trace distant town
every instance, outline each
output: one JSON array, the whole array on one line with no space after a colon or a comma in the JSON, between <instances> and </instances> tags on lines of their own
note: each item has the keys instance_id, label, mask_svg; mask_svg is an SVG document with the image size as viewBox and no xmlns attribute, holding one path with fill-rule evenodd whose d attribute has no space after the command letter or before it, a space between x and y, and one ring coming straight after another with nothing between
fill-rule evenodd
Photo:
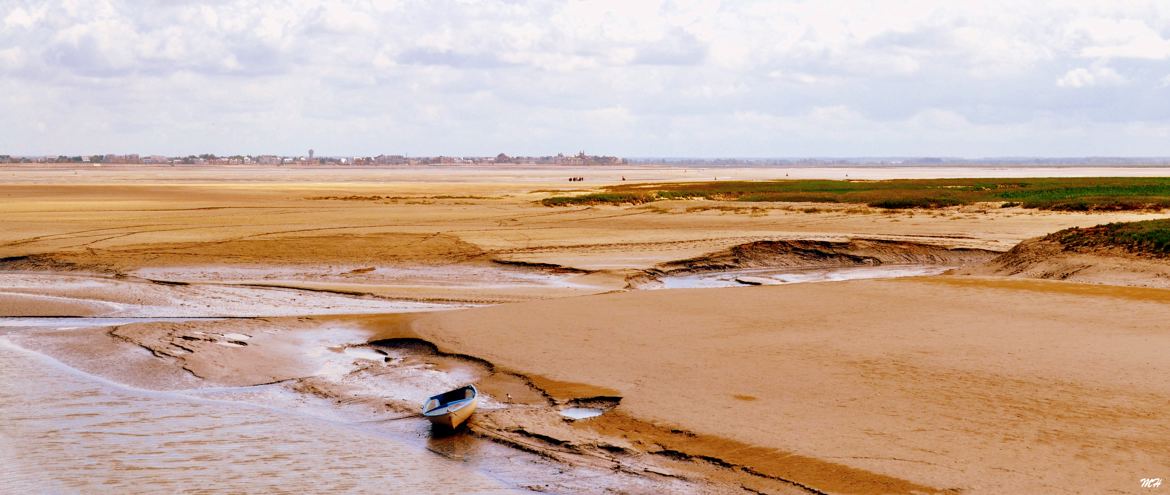
<instances>
[{"instance_id":1,"label":"distant town","mask_svg":"<svg viewBox=\"0 0 1170 495\"><path fill-rule=\"evenodd\" d=\"M828 157L746 158L628 157L588 154L583 151L572 155L523 156L500 153L494 156L415 156L401 155L353 156L319 156L311 148L305 155L289 156L271 154L221 156L213 154L178 156L122 154L68 155L44 156L0 154L0 163L65 164L86 164L96 166L108 164L309 166L395 166L504 164L586 166L602 165L657 164L681 166L812 167L886 166L961 166L968 165L1033 167L1086 166L1142 166L1159 167L1170 166L1170 157L998 157L976 158L942 157Z\"/></svg>"},{"instance_id":2,"label":"distant town","mask_svg":"<svg viewBox=\"0 0 1170 495\"><path fill-rule=\"evenodd\" d=\"M116 154L37 156L0 155L0 163L72 163L95 164L212 165L324 165L351 166L400 165L485 164L517 163L551 165L624 165L628 161L620 157L589 155L583 152L568 156L561 154L553 156L512 156L502 153L492 156L474 157L384 155L357 157L317 156L311 148L306 155L294 156L268 155L242 155L220 156L209 154L179 156Z\"/></svg>"}]
</instances>

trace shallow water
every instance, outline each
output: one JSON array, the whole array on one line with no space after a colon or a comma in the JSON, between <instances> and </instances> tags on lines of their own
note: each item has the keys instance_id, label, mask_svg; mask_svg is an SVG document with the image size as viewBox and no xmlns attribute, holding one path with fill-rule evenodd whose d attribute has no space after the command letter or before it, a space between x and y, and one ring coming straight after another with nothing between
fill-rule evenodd
<instances>
[{"instance_id":1,"label":"shallow water","mask_svg":"<svg viewBox=\"0 0 1170 495\"><path fill-rule=\"evenodd\" d=\"M845 267L813 269L755 269L733 270L662 277L660 289L739 287L754 285L777 285L784 284L867 279L892 278L940 274L953 267L917 265L887 265L885 266Z\"/></svg>"},{"instance_id":2,"label":"shallow water","mask_svg":"<svg viewBox=\"0 0 1170 495\"><path fill-rule=\"evenodd\" d=\"M418 405L437 388L472 382L483 374L474 363L449 363L425 350L346 344L355 340L354 329L325 324L317 331L300 332L307 359L321 365L314 376L349 387L345 401L298 392L283 382L253 386L212 386L188 382L161 385L165 390L144 389L81 370L28 347L65 327L47 321L28 321L38 327L0 326L0 479L0 493L125 493L130 492L337 493L440 491L458 493L512 493L523 487L558 493L626 492L631 493L687 492L691 485L676 479L654 479L613 471L610 466L567 465L468 434L434 435L428 422L412 410L370 409L370 399ZM89 333L101 322L115 324L122 319L51 319ZM508 407L483 395L481 411ZM227 332L218 335L237 338L249 336Z\"/></svg>"},{"instance_id":3,"label":"shallow water","mask_svg":"<svg viewBox=\"0 0 1170 495\"><path fill-rule=\"evenodd\" d=\"M387 354L376 351L372 349L359 347L348 347L343 350L343 353L356 359L360 359L372 361L382 362L389 358Z\"/></svg>"},{"instance_id":4,"label":"shallow water","mask_svg":"<svg viewBox=\"0 0 1170 495\"><path fill-rule=\"evenodd\" d=\"M0 426L0 493L239 491L244 487L250 492L356 492L424 490L484 493L511 492L503 484L466 466L367 429L241 402L216 400L178 392L156 392L121 385L68 368L45 356L24 349L0 336Z\"/></svg>"},{"instance_id":5,"label":"shallow water","mask_svg":"<svg viewBox=\"0 0 1170 495\"><path fill-rule=\"evenodd\" d=\"M583 407L571 407L560 410L560 414L574 420L579 420L591 418L599 416L604 413L603 409Z\"/></svg>"},{"instance_id":6,"label":"shallow water","mask_svg":"<svg viewBox=\"0 0 1170 495\"><path fill-rule=\"evenodd\" d=\"M439 266L379 265L316 266L291 268L275 267L221 266L198 266L138 269L133 273L144 278L154 279L213 282L220 283L227 281L261 281L270 283L295 285L305 281L348 284L357 287L364 285L377 286L428 286L458 288L578 287L583 287L570 281L572 274L561 274L500 264L490 265L473 265L452 264Z\"/></svg>"},{"instance_id":7,"label":"shallow water","mask_svg":"<svg viewBox=\"0 0 1170 495\"><path fill-rule=\"evenodd\" d=\"M198 320L214 320L220 318L168 318L146 317L125 317L121 318L113 317L108 318L104 317L0 317L0 327L43 328L71 329L84 327L120 325L143 322L180 322Z\"/></svg>"},{"instance_id":8,"label":"shallow water","mask_svg":"<svg viewBox=\"0 0 1170 495\"><path fill-rule=\"evenodd\" d=\"M148 317L245 317L431 311L458 308L458 305L417 302L275 287L260 287L225 285L214 283L195 285L166 285L137 280L126 280L94 275L18 272L0 272L0 286L9 297L32 297L56 303L71 303L90 306L93 311L77 313L78 309L66 309L61 316ZM4 314L11 317L40 315L30 307L27 313Z\"/></svg>"}]
</instances>

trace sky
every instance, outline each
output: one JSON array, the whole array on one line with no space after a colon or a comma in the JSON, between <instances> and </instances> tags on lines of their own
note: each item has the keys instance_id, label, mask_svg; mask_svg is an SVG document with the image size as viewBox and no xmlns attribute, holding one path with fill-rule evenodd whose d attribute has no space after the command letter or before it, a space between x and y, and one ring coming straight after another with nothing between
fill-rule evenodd
<instances>
[{"instance_id":1,"label":"sky","mask_svg":"<svg viewBox=\"0 0 1170 495\"><path fill-rule=\"evenodd\" d=\"M463 1L139 0L0 0L0 154L304 154L312 147L321 156L396 154L469 156L574 153L668 157L946 156L951 157L1063 156L1170 156L1170 3L1166 1L728 1Z\"/></svg>"}]
</instances>

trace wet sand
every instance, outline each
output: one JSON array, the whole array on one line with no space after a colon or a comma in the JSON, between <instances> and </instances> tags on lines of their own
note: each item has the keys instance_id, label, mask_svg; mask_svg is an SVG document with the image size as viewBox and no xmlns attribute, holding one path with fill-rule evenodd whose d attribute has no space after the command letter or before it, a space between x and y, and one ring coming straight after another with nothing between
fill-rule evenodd
<instances>
[{"instance_id":1,"label":"wet sand","mask_svg":"<svg viewBox=\"0 0 1170 495\"><path fill-rule=\"evenodd\" d=\"M0 383L0 439L0 465L4 465L0 493L181 492L185 491L295 493L320 491L341 492L384 492L389 489L418 491L443 490L465 493L516 493L515 489L463 465L389 437L378 436L346 424L240 402L208 399L189 395L138 389L91 378L15 346L0 337L0 367L5 377Z\"/></svg>"},{"instance_id":2,"label":"wet sand","mask_svg":"<svg viewBox=\"0 0 1170 495\"><path fill-rule=\"evenodd\" d=\"M648 493L682 492L741 493L739 485L682 476L638 462L635 455L622 464L586 455L571 459L515 439L509 432L488 425L452 435L435 431L417 414L418 406L437 389L478 381L485 391L475 423L487 425L494 414L522 413L527 419L540 418L541 395L521 376L496 373L479 360L439 355L425 344L380 342L368 345L374 333L360 323L371 317L336 317L263 319L45 318L0 319L0 370L13 381L11 389L0 389L0 408L16 419L0 432L6 438L30 443L23 458L38 459L37 465L20 462L4 482L21 489L54 491L57 487L136 486L136 490L156 491L177 483L230 491L243 487L292 492L312 491L330 477L361 476L365 478L332 485L360 492L383 491L388 487L438 486L462 492L494 492L499 489L569 493L607 492ZM60 455L60 442L43 440L63 434L92 448L85 459ZM271 469L309 470L315 456L330 456L301 481L287 473L249 484L248 476L266 476ZM246 458L205 453L220 448L233 449ZM201 479L226 470L233 474L201 485ZM269 427L280 424L304 429L286 433ZM435 482L430 471L445 473L453 478ZM558 418L556 409L546 409L542 419ZM22 393L25 386L36 388L35 393ZM388 462L394 469L378 468Z\"/></svg>"},{"instance_id":3,"label":"wet sand","mask_svg":"<svg viewBox=\"0 0 1170 495\"><path fill-rule=\"evenodd\" d=\"M318 416L343 413L348 423L411 414L433 386L478 381L487 401L462 440L431 442L421 420L410 418L355 430L359 441L320 449L347 460L364 454L352 447L388 435L407 446L404 464L428 450L472 465L471 487L547 489L554 492L867 493L962 492L967 493L1136 491L1139 479L1168 472L1165 371L1164 336L1151 323L1165 319L1165 292L989 278L941 276L886 280L830 281L880 273L937 273L959 263L977 263L1023 240L1067 227L1165 216L1151 213L1071 214L976 205L935 211L888 212L855 206L666 201L641 206L545 208L538 201L546 196L630 180L702 180L714 170L641 167L587 169L488 167L393 169L251 169L10 167L0 172L6 228L0 232L0 316L234 317L229 319L131 323L103 329L45 328L13 338L11 370L36 376L47 361L26 352L46 353L68 367L144 390L203 390L245 408L213 414L244 414L257 404L281 403L309 429L333 432ZM1164 169L882 169L792 169L793 177L852 178L1005 176L1166 175ZM777 249L743 260L733 254L784 241L847 243L882 247L870 266L846 266L830 248L821 263ZM57 414L0 432L7 438L36 438L68 420L72 403L60 402ZM93 469L55 453L57 442L37 444L68 481L114 469L112 464ZM666 285L742 284L734 281L827 282L758 287L641 291ZM17 385L5 390L2 407L52 399ZM790 171L771 169L719 169L719 178L776 178ZM109 473L111 487L150 482L155 470ZM245 474L266 469L248 465L226 480L250 488ZM159 431L175 431L186 415L160 418ZM597 417L572 420L563 410L599 409ZM72 485L32 485L24 473L11 486L71 489ZM311 448L315 441L268 432L276 438ZM110 460L140 459L132 448L110 456ZM67 381L42 384L48 391L80 386ZM585 183L563 181L570 175L587 176ZM898 268L900 257L923 263ZM102 446L96 437L68 439Z\"/></svg>"},{"instance_id":4,"label":"wet sand","mask_svg":"<svg viewBox=\"0 0 1170 495\"><path fill-rule=\"evenodd\" d=\"M945 266L921 266L913 265L901 266L890 266L850 268L822 268L801 270L753 269L735 270L662 277L660 281L663 289L707 288L736 287L760 285L772 285L864 279L896 278L940 274L950 270Z\"/></svg>"},{"instance_id":5,"label":"wet sand","mask_svg":"<svg viewBox=\"0 0 1170 495\"><path fill-rule=\"evenodd\" d=\"M744 486L770 493L895 493L960 491L967 493L1103 492L1131 486L1133 477L1167 470L1170 390L1163 379L1170 363L1159 351L1170 343L1155 323L1169 317L1166 290L992 278L940 276L889 280L859 280L758 287L640 291L529 302L438 313L129 324L112 330L122 346L132 343L159 357L215 386L254 386L276 382L287 390L358 409L364 418L408 417L433 387L478 382L486 400L468 428L472 437L536 453L565 467L564 479L581 482L580 469L615 469L643 483L682 482L686 486ZM96 350L103 333L82 338L76 331L48 333L29 343L55 355L71 356L70 366L102 372L102 360L76 353L74 345ZM601 416L568 422L560 414L573 408L599 409Z\"/></svg>"},{"instance_id":6,"label":"wet sand","mask_svg":"<svg viewBox=\"0 0 1170 495\"><path fill-rule=\"evenodd\" d=\"M475 355L500 366L561 381L582 382L617 391L624 413L710 436L776 450L707 453L728 462L787 477L828 492L882 493L880 484L866 485L860 473L846 489L831 471L806 470L801 463L784 464L785 452L841 463L942 490L957 489L967 493L1107 492L1136 490L1139 478L1170 470L1170 387L1164 378L1170 371L1170 335L1157 324L1170 316L1163 291L1151 288L1143 299L1065 291L1063 282L1034 282L969 279L962 285L949 284L946 277L820 283L748 288L634 292L419 315L384 331L391 335L408 330L448 351Z\"/></svg>"}]
</instances>

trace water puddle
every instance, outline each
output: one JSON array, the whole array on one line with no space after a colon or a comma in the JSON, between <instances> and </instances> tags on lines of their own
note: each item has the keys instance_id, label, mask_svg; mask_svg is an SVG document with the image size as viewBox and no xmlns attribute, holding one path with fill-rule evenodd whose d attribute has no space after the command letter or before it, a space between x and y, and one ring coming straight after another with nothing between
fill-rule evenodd
<instances>
[{"instance_id":1,"label":"water puddle","mask_svg":"<svg viewBox=\"0 0 1170 495\"><path fill-rule=\"evenodd\" d=\"M178 317L174 318L156 317L0 317L0 327L54 328L59 330L104 326L112 326L148 322L169 322L206 321L222 319L210 317Z\"/></svg>"},{"instance_id":2,"label":"water puddle","mask_svg":"<svg viewBox=\"0 0 1170 495\"><path fill-rule=\"evenodd\" d=\"M385 491L386 487L410 491L438 489L458 493L509 493L510 488L463 465L401 442L348 426L249 404L192 397L179 393L146 391L88 378L0 338L0 413L0 464L5 466L0 493L91 492L182 491L194 486L207 491L293 492L316 491L327 485L331 491L358 492Z\"/></svg>"},{"instance_id":3,"label":"water puddle","mask_svg":"<svg viewBox=\"0 0 1170 495\"><path fill-rule=\"evenodd\" d=\"M371 361L384 362L388 359L388 355L386 352L365 347L346 347L343 352L347 355L360 360L367 360Z\"/></svg>"},{"instance_id":4,"label":"water puddle","mask_svg":"<svg viewBox=\"0 0 1170 495\"><path fill-rule=\"evenodd\" d=\"M566 288L587 287L569 281L575 275L553 273L525 268L500 265L464 265L455 264L436 266L315 266L291 268L274 267L200 266L137 269L133 274L148 279L224 283L258 282L293 285L308 281L316 283L343 284L355 287L398 286L427 286L449 288L482 288L562 287Z\"/></svg>"},{"instance_id":5,"label":"water puddle","mask_svg":"<svg viewBox=\"0 0 1170 495\"><path fill-rule=\"evenodd\" d=\"M439 490L460 493L514 493L516 488L563 493L606 492L656 493L693 491L689 480L613 472L611 465L565 464L472 435L434 435L427 421L418 417L418 407L429 395L469 383L486 383L477 415L502 414L520 427L535 413L581 421L604 413L595 402L571 402L559 412L529 382L509 375L495 376L490 364L472 357L441 354L432 344L408 338L369 342L369 330L343 322L297 327L288 320L140 317L0 317L0 429L0 493L134 492L143 490L178 491L194 485L211 492L304 492L329 486L331 491L351 492ZM173 359L185 360L200 352L226 358L288 345L290 351L306 362L306 373L254 386L220 386L191 377L173 364ZM158 339L175 339L189 349L162 357L151 352L150 327L131 327L145 343L135 346L108 336L109 327L133 323L204 321L166 327ZM505 415L515 406L516 416Z\"/></svg>"},{"instance_id":6,"label":"water puddle","mask_svg":"<svg viewBox=\"0 0 1170 495\"><path fill-rule=\"evenodd\" d=\"M800 283L907 277L915 276L938 275L952 268L947 266L903 265L888 265L882 266L848 267L808 269L751 269L711 272L661 277L661 286L653 288L670 289L739 287L759 285L776 285Z\"/></svg>"},{"instance_id":7,"label":"water puddle","mask_svg":"<svg viewBox=\"0 0 1170 495\"><path fill-rule=\"evenodd\" d=\"M275 286L224 285L221 281L210 278L191 284L155 283L148 280L44 273L0 272L0 286L5 288L0 297L14 302L13 307L25 309L31 313L9 313L14 317L41 315L123 317L243 317L370 313L393 313L453 309L460 306L367 296Z\"/></svg>"},{"instance_id":8,"label":"water puddle","mask_svg":"<svg viewBox=\"0 0 1170 495\"><path fill-rule=\"evenodd\" d=\"M558 411L561 415L574 420L581 420L596 417L601 415L605 412L600 408L578 407L570 407Z\"/></svg>"}]
</instances>

